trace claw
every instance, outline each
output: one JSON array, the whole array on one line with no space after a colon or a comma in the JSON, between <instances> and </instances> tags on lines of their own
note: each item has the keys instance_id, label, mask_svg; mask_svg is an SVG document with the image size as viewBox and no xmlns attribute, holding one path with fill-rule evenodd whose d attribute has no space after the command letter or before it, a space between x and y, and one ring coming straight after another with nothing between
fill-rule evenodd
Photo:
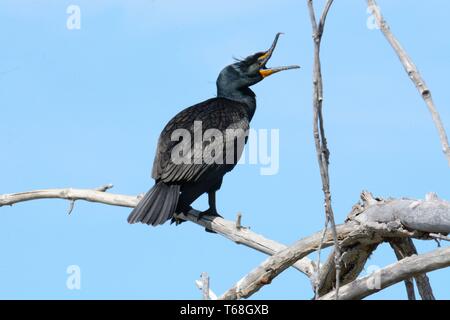
<instances>
[{"instance_id":1,"label":"claw","mask_svg":"<svg viewBox=\"0 0 450 320\"><path fill-rule=\"evenodd\" d=\"M207 215L204 210L203 212L199 212L197 216L197 221L199 221L203 216Z\"/></svg>"},{"instance_id":2,"label":"claw","mask_svg":"<svg viewBox=\"0 0 450 320\"><path fill-rule=\"evenodd\" d=\"M180 224L185 222L185 220L181 219L178 217L173 217L171 220L170 224L174 224L174 222L176 226L180 225Z\"/></svg>"},{"instance_id":3,"label":"claw","mask_svg":"<svg viewBox=\"0 0 450 320\"><path fill-rule=\"evenodd\" d=\"M197 217L197 221L199 221L202 217L207 216L218 217L222 217L217 211L210 208L211 209L208 209L199 213Z\"/></svg>"}]
</instances>

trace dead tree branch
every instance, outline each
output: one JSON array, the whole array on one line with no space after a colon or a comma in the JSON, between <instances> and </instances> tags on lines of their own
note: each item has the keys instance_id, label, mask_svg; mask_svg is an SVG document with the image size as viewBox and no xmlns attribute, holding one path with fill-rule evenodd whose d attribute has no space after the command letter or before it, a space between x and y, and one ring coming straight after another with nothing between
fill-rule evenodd
<instances>
[{"instance_id":1,"label":"dead tree branch","mask_svg":"<svg viewBox=\"0 0 450 320\"><path fill-rule=\"evenodd\" d=\"M339 299L344 300L362 299L381 290L394 284L427 272L450 266L450 247L440 248L428 253L408 257L377 271L370 275L354 281L340 288ZM328 300L335 299L336 295L334 290L319 299Z\"/></svg>"},{"instance_id":2,"label":"dead tree branch","mask_svg":"<svg viewBox=\"0 0 450 320\"><path fill-rule=\"evenodd\" d=\"M321 42L327 16L333 2L333 0L328 0L325 5L319 23L316 19L313 2L312 0L307 0L312 28L314 45L313 97L313 132L317 157L321 176L323 193L324 193L325 211L326 216L325 221L325 231L330 222L334 238L334 259L336 274L336 289L339 290L340 256L340 251L339 244L337 240L337 235L334 215L331 203L331 197L328 164L330 153L327 144L323 120L322 110L323 102L323 83L321 70L320 51ZM319 261L316 277L317 280L320 279L320 263ZM316 280L316 296L319 285ZM319 258L320 256L320 247L319 249Z\"/></svg>"},{"instance_id":3,"label":"dead tree branch","mask_svg":"<svg viewBox=\"0 0 450 320\"><path fill-rule=\"evenodd\" d=\"M64 188L66 189L53 189L39 190L9 194L0 195L0 207L11 205L22 202L40 199L63 199L71 201L82 200L116 206L128 207L132 208L136 206L139 201L139 197L133 196L108 193L102 190ZM213 218L206 216L197 221L197 211L192 210L187 214L177 216L182 219L188 220L213 231L229 239L238 244L242 244L261 252L270 255L282 250L287 246L269 239L252 231L247 228L236 228L236 223L231 221L225 220L219 217ZM296 262L293 267L297 269L309 277L313 275L315 269L315 265L310 259L306 258Z\"/></svg>"},{"instance_id":4,"label":"dead tree branch","mask_svg":"<svg viewBox=\"0 0 450 320\"><path fill-rule=\"evenodd\" d=\"M211 290L210 285L210 279L209 275L205 272L203 272L200 277L200 280L196 280L195 283L198 288L202 291L202 299L205 300L217 300L217 297L215 293Z\"/></svg>"},{"instance_id":5,"label":"dead tree branch","mask_svg":"<svg viewBox=\"0 0 450 320\"><path fill-rule=\"evenodd\" d=\"M402 225L410 230L416 230L429 233L437 233L446 234L450 233L450 203L444 200L440 199L434 194L427 194L423 200L405 199L374 199L372 195L368 192L363 192L362 196L365 200L364 209L364 214L355 214L353 219L364 224L382 223L388 226Z\"/></svg>"},{"instance_id":6,"label":"dead tree branch","mask_svg":"<svg viewBox=\"0 0 450 320\"><path fill-rule=\"evenodd\" d=\"M202 292L203 300L210 300L210 287L209 282L210 284L210 279L207 273L205 272L204 271L201 275L202 287Z\"/></svg>"},{"instance_id":7,"label":"dead tree branch","mask_svg":"<svg viewBox=\"0 0 450 320\"><path fill-rule=\"evenodd\" d=\"M368 192L363 192L361 196L364 202L354 207L345 224L336 226L337 237L342 247L350 247L356 245L372 245L387 241L392 238L398 238L412 237L420 239L427 239L429 233L438 230L450 230L450 205L445 201L438 199L426 199L421 201L406 199L396 199L388 200L376 199ZM234 299L247 298L272 281L277 276L296 261L317 250L323 244L326 248L334 243L334 234L328 230L322 242L322 231L306 238L299 240L293 245L267 258L264 262L241 279L235 285L222 295L220 299ZM416 223L417 229L409 228L404 224L416 220L417 215L423 214L434 222L427 224ZM350 281L358 275L355 273L346 281ZM360 259L359 255L353 255L354 259ZM405 211L400 213L399 210Z\"/></svg>"},{"instance_id":8,"label":"dead tree branch","mask_svg":"<svg viewBox=\"0 0 450 320\"><path fill-rule=\"evenodd\" d=\"M417 251L413 242L410 238L391 239L389 242L395 253L398 260L401 260L405 258L410 256L417 255ZM420 274L415 277L416 283L420 294L423 300L435 300L430 282L428 276L425 274ZM415 300L414 283L412 278L405 280L405 284L409 301L410 300Z\"/></svg>"},{"instance_id":9,"label":"dead tree branch","mask_svg":"<svg viewBox=\"0 0 450 320\"><path fill-rule=\"evenodd\" d=\"M341 286L354 281L363 270L366 263L372 253L378 246L382 240L377 241L374 239L376 241L363 241L357 244L353 243L349 245L345 246L341 244L341 264L340 279L339 279ZM322 265L319 281L319 285L317 289L316 298L318 298L334 289L336 286L336 269L334 255L332 251L323 266Z\"/></svg>"},{"instance_id":10,"label":"dead tree branch","mask_svg":"<svg viewBox=\"0 0 450 320\"><path fill-rule=\"evenodd\" d=\"M432 239L431 234L438 233L447 234L450 230L450 203L433 196L428 195L425 200L401 199L375 199L368 191L362 194L363 203L355 206L344 224L336 226L337 235L341 248L347 248L363 245L369 246L396 238L405 238ZM188 220L208 229L212 230L233 241L273 256L269 258L261 265L241 280L220 298L225 299L236 299L248 297L270 282L279 274L289 266L293 266L311 277L315 269L311 261L304 258L309 254L318 250L319 246L328 247L334 245L334 237L331 230L321 231L298 241L292 247L287 247L272 240L267 239L245 228L237 229L235 221L228 221L221 218L206 216L197 221L197 211L193 210L185 215L178 215L180 219ZM139 201L138 197L111 193L95 190L66 188L68 189L51 189L0 195L0 207L30 200L55 198L70 200L83 200L117 206L134 207ZM345 276L351 274L347 279L355 278L357 272L341 274ZM417 271L414 276L429 271L425 268L423 272ZM352 256L361 260L356 254ZM429 224L424 220L429 219Z\"/></svg>"},{"instance_id":11,"label":"dead tree branch","mask_svg":"<svg viewBox=\"0 0 450 320\"><path fill-rule=\"evenodd\" d=\"M406 253L403 249L403 245L405 245L404 240L407 240L405 239L393 239L390 243L391 246L396 256L399 261L410 255L406 254ZM413 278L409 278L404 280L405 287L407 294L408 300L416 300L416 298ZM410 240L412 239L407 239Z\"/></svg>"},{"instance_id":12,"label":"dead tree branch","mask_svg":"<svg viewBox=\"0 0 450 320\"><path fill-rule=\"evenodd\" d=\"M396 53L408 75L418 90L421 96L425 102L430 112L440 138L442 149L447 159L449 165L450 167L450 147L445 129L439 114L432 98L431 92L418 70L414 63L395 36L392 33L389 26L382 15L380 9L375 0L367 0L368 7L372 12L376 22L385 37Z\"/></svg>"}]
</instances>

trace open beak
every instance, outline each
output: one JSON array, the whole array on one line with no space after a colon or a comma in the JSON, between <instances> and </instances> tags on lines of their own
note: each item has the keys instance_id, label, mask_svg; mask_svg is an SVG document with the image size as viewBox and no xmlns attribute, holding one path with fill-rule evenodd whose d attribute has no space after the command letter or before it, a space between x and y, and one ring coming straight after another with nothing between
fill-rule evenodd
<instances>
[{"instance_id":1,"label":"open beak","mask_svg":"<svg viewBox=\"0 0 450 320\"><path fill-rule=\"evenodd\" d=\"M300 68L300 66L296 65L285 66L272 68L267 68L266 65L269 60L271 57L277 44L279 38L282 33L277 33L273 42L270 48L263 55L258 58L260 65L261 66L259 71L260 75L264 78L273 74L281 71Z\"/></svg>"}]
</instances>

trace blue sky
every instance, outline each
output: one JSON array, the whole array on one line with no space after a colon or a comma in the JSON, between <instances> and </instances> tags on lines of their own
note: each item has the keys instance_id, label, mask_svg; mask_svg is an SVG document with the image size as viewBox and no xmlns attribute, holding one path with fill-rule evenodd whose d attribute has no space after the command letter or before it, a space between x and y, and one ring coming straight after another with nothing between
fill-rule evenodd
<instances>
[{"instance_id":1,"label":"blue sky","mask_svg":"<svg viewBox=\"0 0 450 320\"><path fill-rule=\"evenodd\" d=\"M259 106L251 126L256 129L280 129L280 169L278 175L262 176L257 165L242 165L226 176L218 198L218 209L226 218L233 219L238 211L243 212L243 224L272 239L289 244L320 229L323 224L322 192L312 136L311 88L312 60L311 29L305 1L224 0L216 1L117 1L59 1L3 0L0 4L0 95L1 117L0 134L2 146L0 194L36 189L66 187L94 188L107 183L116 185L110 192L133 194L144 192L153 184L150 174L157 138L165 123L179 110L215 95L215 80L221 69L233 60L267 48L278 30L285 33L269 65L299 64L303 69L277 74L255 86ZM264 255L209 233L188 222L178 227L166 225L156 228L126 224L129 209L77 202L72 216L67 215L68 202L60 200L41 200L0 208L0 298L47 298L70 299L83 298L196 299L202 297L194 282L204 270L211 275L211 288L219 295L265 259ZM336 220L342 223L363 190L369 190L377 196L422 198L432 190L443 198L450 199L448 184L450 174L428 111L380 31L367 29L365 1L336 1L330 13L322 48L326 126L331 154L330 174ZM450 131L448 79L450 47L446 24L450 17L450 2L441 0L419 1L378 1L394 32L413 58L431 89L444 122ZM309 279L294 270L288 270L254 296L261 299L309 299L312 295ZM448 269L429 274L437 299L450 299ZM383 244L371 258L368 265L383 266L395 261L395 255ZM81 8L81 30L66 29L67 7L73 3ZM81 270L81 290L68 290L66 268L77 264ZM373 299L405 299L404 285L400 284L374 295ZM420 252L433 250L435 242L415 242ZM204 198L195 204L200 210L207 205Z\"/></svg>"}]
</instances>

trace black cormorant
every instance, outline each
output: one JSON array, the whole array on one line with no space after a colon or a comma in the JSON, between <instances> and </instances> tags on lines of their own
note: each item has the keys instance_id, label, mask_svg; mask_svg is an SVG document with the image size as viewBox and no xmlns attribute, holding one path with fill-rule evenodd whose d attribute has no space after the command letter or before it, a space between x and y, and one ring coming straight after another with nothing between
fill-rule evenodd
<instances>
[{"instance_id":1,"label":"black cormorant","mask_svg":"<svg viewBox=\"0 0 450 320\"><path fill-rule=\"evenodd\" d=\"M217 80L217 97L207 100L183 110L170 120L161 133L158 143L152 173L155 184L144 196L128 217L128 223L134 223L139 222L154 226L162 224L173 217L174 213L188 212L191 208L191 204L204 193L208 193L209 209L199 214L218 216L216 205L216 191L221 187L223 176L234 168L241 155L247 138L250 122L255 112L256 106L255 94L249 87L259 82L268 76L277 72L299 67L292 66L273 68L267 68L266 64L271 57L281 33L278 33L269 50L251 55L246 58L224 68L220 73ZM212 134L207 138L203 139L209 129L213 129ZM182 134L189 134L190 138L179 134L174 135L177 130ZM199 143L196 135L202 138Z\"/></svg>"}]
</instances>

